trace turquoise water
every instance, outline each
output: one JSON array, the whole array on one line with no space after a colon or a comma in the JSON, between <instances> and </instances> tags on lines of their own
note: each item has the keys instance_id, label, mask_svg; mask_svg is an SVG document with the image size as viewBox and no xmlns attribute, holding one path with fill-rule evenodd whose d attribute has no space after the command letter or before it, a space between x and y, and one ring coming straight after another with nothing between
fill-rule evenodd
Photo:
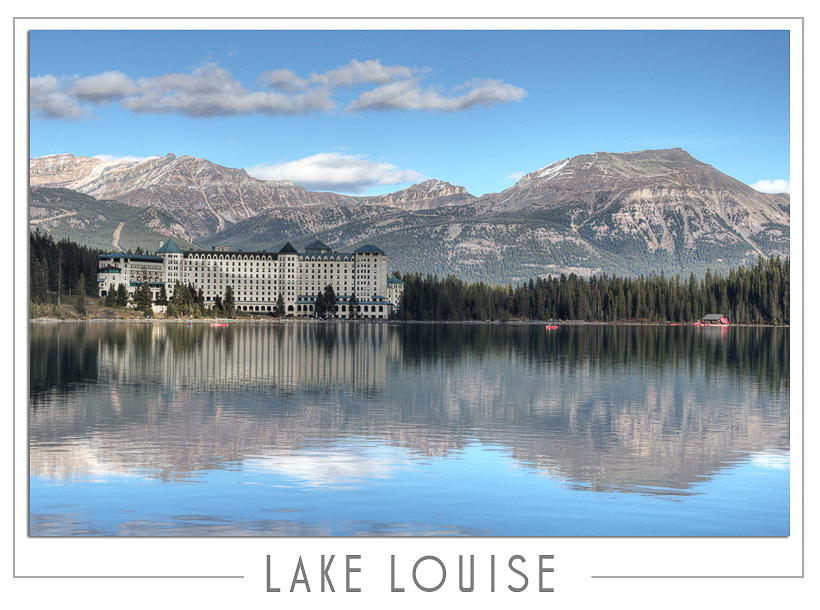
<instances>
[{"instance_id":1,"label":"turquoise water","mask_svg":"<svg viewBox=\"0 0 820 610\"><path fill-rule=\"evenodd\" d=\"M664 327L566 327L550 332L539 326L472 325L304 324L233 325L227 328L119 323L53 324L31 324L30 483L31 535L243 536L414 535L533 536L779 536L789 535L789 329Z\"/></svg>"}]
</instances>

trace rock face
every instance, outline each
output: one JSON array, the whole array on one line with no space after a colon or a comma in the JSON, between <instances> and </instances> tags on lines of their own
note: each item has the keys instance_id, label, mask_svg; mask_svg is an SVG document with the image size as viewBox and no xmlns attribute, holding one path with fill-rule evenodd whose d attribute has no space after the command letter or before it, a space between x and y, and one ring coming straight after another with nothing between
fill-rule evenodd
<instances>
[{"instance_id":1,"label":"rock face","mask_svg":"<svg viewBox=\"0 0 820 610\"><path fill-rule=\"evenodd\" d=\"M288 240L299 247L318 238L336 249L374 242L390 254L393 269L443 275L452 273L465 279L502 283L559 273L636 275L664 270L667 274L726 270L767 255L789 255L790 203L788 194L769 195L758 192L678 149L618 153L597 153L559 160L527 175L506 191L476 198L459 186L433 179L390 194L374 197L358 197L308 191L290 182L265 182L248 176L244 170L224 168L206 160L170 155L141 161L111 162L60 154L30 160L32 187L59 187L126 204L132 208L161 211L157 228L203 247L222 245L244 249L277 249ZM57 202L39 205L31 221L68 238L83 219L87 209L96 209L113 223L114 211ZM91 230L81 236L92 240Z\"/></svg>"},{"instance_id":2,"label":"rock face","mask_svg":"<svg viewBox=\"0 0 820 610\"><path fill-rule=\"evenodd\" d=\"M81 244L114 252L140 247L153 250L172 236L181 247L191 247L192 243L184 228L162 211L151 207L136 207L109 200L98 200L93 197L65 188L31 187L29 195L30 229L50 233L55 240L68 238Z\"/></svg>"},{"instance_id":3,"label":"rock face","mask_svg":"<svg viewBox=\"0 0 820 610\"><path fill-rule=\"evenodd\" d=\"M618 154L598 153L560 160L525 176L514 186L501 193L483 197L475 204L482 216L546 214L562 217L581 235L595 242L630 240L644 241L649 251L663 250L670 253L692 249L698 240L741 243L761 254L768 254L770 242L778 242L783 228L789 226L788 195L771 196L761 193L699 161L679 148Z\"/></svg>"},{"instance_id":4,"label":"rock face","mask_svg":"<svg viewBox=\"0 0 820 610\"><path fill-rule=\"evenodd\" d=\"M444 206L460 205L473 202L476 198L468 193L464 187L456 186L437 180L429 180L397 192L372 198L366 198L367 203L387 205L407 210L418 210L433 209Z\"/></svg>"},{"instance_id":5,"label":"rock face","mask_svg":"<svg viewBox=\"0 0 820 610\"><path fill-rule=\"evenodd\" d=\"M312 193L289 182L262 181L251 177L243 169L231 169L189 156L178 157L171 154L164 157L155 157L141 161L106 161L69 155L54 155L30 160L31 186L64 187L98 198L114 200L134 206L157 208L169 214L194 238L208 236L271 207L290 207L321 203L340 203L349 198L330 193Z\"/></svg>"},{"instance_id":6,"label":"rock face","mask_svg":"<svg viewBox=\"0 0 820 610\"><path fill-rule=\"evenodd\" d=\"M30 159L31 187L67 188L101 199L109 199L136 206L157 208L169 214L194 238L203 238L219 232L234 224L275 208L300 208L313 205L347 205L357 203L376 204L413 210L428 209L475 200L463 187L455 187L444 182L431 180L396 193L379 197L352 197L333 193L311 192L288 181L262 181L249 176L245 170L225 168L204 159L170 154L139 161L112 161L62 154Z\"/></svg>"}]
</instances>

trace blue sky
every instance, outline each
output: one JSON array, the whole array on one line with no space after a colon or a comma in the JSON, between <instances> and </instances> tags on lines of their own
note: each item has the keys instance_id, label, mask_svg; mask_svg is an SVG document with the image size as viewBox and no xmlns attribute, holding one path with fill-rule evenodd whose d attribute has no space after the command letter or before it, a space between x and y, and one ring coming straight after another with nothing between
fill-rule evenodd
<instances>
[{"instance_id":1,"label":"blue sky","mask_svg":"<svg viewBox=\"0 0 820 610\"><path fill-rule=\"evenodd\" d=\"M392 192L431 177L460 185L476 196L509 188L518 177L563 158L600 151L615 152L678 147L747 184L790 180L789 31L36 31L30 33L30 156L69 152L78 156L138 157L192 155L266 179L289 180L313 190L368 194Z\"/></svg>"}]
</instances>

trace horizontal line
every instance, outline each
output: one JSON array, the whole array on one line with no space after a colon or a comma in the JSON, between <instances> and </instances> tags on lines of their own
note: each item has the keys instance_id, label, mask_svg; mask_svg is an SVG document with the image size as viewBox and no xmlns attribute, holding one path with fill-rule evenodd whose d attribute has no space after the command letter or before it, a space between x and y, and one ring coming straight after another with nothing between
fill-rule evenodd
<instances>
[{"instance_id":1,"label":"horizontal line","mask_svg":"<svg viewBox=\"0 0 820 610\"><path fill-rule=\"evenodd\" d=\"M591 578L606 579L781 579L800 579L805 577L802 575L794 575L778 576L766 575L762 576L742 575L698 575L690 576L668 575L592 575Z\"/></svg>"},{"instance_id":2,"label":"horizontal line","mask_svg":"<svg viewBox=\"0 0 820 610\"><path fill-rule=\"evenodd\" d=\"M76 576L62 575L15 575L14 578L30 578L34 579L39 578L49 579L64 578L92 579L97 578L149 579L243 579L245 576L219 575L208 576L174 575L149 575L145 576L133 575L80 575Z\"/></svg>"},{"instance_id":3,"label":"horizontal line","mask_svg":"<svg viewBox=\"0 0 820 610\"><path fill-rule=\"evenodd\" d=\"M559 16L555 17L533 16L430 16L317 16L252 17L239 17L235 16L221 17L216 16L198 17L187 17L183 16L169 17L140 17L128 18L99 16L95 17L80 17L67 15L62 17L44 17L40 16L24 17L14 17L13 20L113 20L162 20L167 21L184 20L188 21L207 20L215 20L224 21L257 19L278 21L309 20L388 20L392 21L413 20L463 21L472 20L530 20L541 21L596 20L602 21L615 20L659 20L663 21L692 20L786 20L798 19L803 20L805 16L775 16L771 17L761 16L703 16L685 17L621 16Z\"/></svg>"}]
</instances>

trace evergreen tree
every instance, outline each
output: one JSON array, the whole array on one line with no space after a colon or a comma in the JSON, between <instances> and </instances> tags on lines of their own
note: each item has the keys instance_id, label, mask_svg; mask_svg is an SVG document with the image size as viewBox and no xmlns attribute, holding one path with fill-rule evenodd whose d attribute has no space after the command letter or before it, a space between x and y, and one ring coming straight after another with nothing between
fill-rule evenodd
<instances>
[{"instance_id":1,"label":"evergreen tree","mask_svg":"<svg viewBox=\"0 0 820 610\"><path fill-rule=\"evenodd\" d=\"M356 319L358 316L358 310L359 308L357 299L354 291L351 295L348 306L349 311L348 315L350 319Z\"/></svg>"},{"instance_id":2,"label":"evergreen tree","mask_svg":"<svg viewBox=\"0 0 820 610\"><path fill-rule=\"evenodd\" d=\"M285 311L285 303L284 298L282 293L280 292L277 299L276 306L276 315L280 317L284 316L286 312Z\"/></svg>"},{"instance_id":3,"label":"evergreen tree","mask_svg":"<svg viewBox=\"0 0 820 610\"><path fill-rule=\"evenodd\" d=\"M335 291L332 285L328 284L325 289L324 293L324 297L325 307L327 314L331 317L335 317L337 310L336 298Z\"/></svg>"},{"instance_id":4,"label":"evergreen tree","mask_svg":"<svg viewBox=\"0 0 820 610\"><path fill-rule=\"evenodd\" d=\"M227 286L225 290L225 294L223 302L223 308L224 312L227 317L231 318L235 317L235 305L234 294L232 286Z\"/></svg>"},{"instance_id":5,"label":"evergreen tree","mask_svg":"<svg viewBox=\"0 0 820 610\"><path fill-rule=\"evenodd\" d=\"M700 305L700 292L697 280L693 272L691 272L689 277L688 288L689 296L691 307L691 314L690 321L697 320L703 317Z\"/></svg>"},{"instance_id":6,"label":"evergreen tree","mask_svg":"<svg viewBox=\"0 0 820 610\"><path fill-rule=\"evenodd\" d=\"M123 283L119 283L117 289L116 301L116 305L123 308L127 306L129 299L129 295L128 291L126 287Z\"/></svg>"},{"instance_id":7,"label":"evergreen tree","mask_svg":"<svg viewBox=\"0 0 820 610\"><path fill-rule=\"evenodd\" d=\"M790 280L790 257L786 257L782 264L782 271L781 292L780 296L783 313L783 323L788 325L790 322L790 288L789 284Z\"/></svg>"},{"instance_id":8,"label":"evergreen tree","mask_svg":"<svg viewBox=\"0 0 820 610\"><path fill-rule=\"evenodd\" d=\"M134 296L134 304L135 308L139 311L143 310L147 304L145 297L145 292L143 288L146 284L144 281L143 283L135 287Z\"/></svg>"},{"instance_id":9,"label":"evergreen tree","mask_svg":"<svg viewBox=\"0 0 820 610\"><path fill-rule=\"evenodd\" d=\"M87 313L85 283L85 276L81 273L78 279L76 289L75 287L76 295L75 308L77 312L81 317L85 317Z\"/></svg>"},{"instance_id":10,"label":"evergreen tree","mask_svg":"<svg viewBox=\"0 0 820 610\"><path fill-rule=\"evenodd\" d=\"M39 228L30 233L29 243L31 256L39 261L41 268L47 278L47 291L66 293L75 293L76 283L80 273L84 273L86 278L86 295L96 294L96 279L99 256L104 252L76 244L65 239L56 244L49 234L40 232Z\"/></svg>"},{"instance_id":11,"label":"evergreen tree","mask_svg":"<svg viewBox=\"0 0 820 610\"><path fill-rule=\"evenodd\" d=\"M317 296L315 300L315 315L319 318L324 318L327 312L325 300L324 293L320 291Z\"/></svg>"},{"instance_id":12,"label":"evergreen tree","mask_svg":"<svg viewBox=\"0 0 820 610\"><path fill-rule=\"evenodd\" d=\"M43 291L44 303L46 299L47 301L50 282L51 273L48 258L44 256L44 257L40 259L40 281Z\"/></svg>"},{"instance_id":13,"label":"evergreen tree","mask_svg":"<svg viewBox=\"0 0 820 610\"><path fill-rule=\"evenodd\" d=\"M135 290L135 306L137 310L145 312L149 315L152 315L152 303L151 290L148 282L142 282L144 283Z\"/></svg>"},{"instance_id":14,"label":"evergreen tree","mask_svg":"<svg viewBox=\"0 0 820 610\"><path fill-rule=\"evenodd\" d=\"M212 309L214 317L222 317L224 314L224 306L223 301L221 296L217 294L214 298L214 304Z\"/></svg>"},{"instance_id":15,"label":"evergreen tree","mask_svg":"<svg viewBox=\"0 0 820 610\"><path fill-rule=\"evenodd\" d=\"M156 300L157 305L168 305L168 298L164 282L160 288L158 296Z\"/></svg>"},{"instance_id":16,"label":"evergreen tree","mask_svg":"<svg viewBox=\"0 0 820 610\"><path fill-rule=\"evenodd\" d=\"M45 303L47 295L47 268L44 272L43 265L32 253L30 265L30 299L33 304L37 305L41 305Z\"/></svg>"},{"instance_id":17,"label":"evergreen tree","mask_svg":"<svg viewBox=\"0 0 820 610\"><path fill-rule=\"evenodd\" d=\"M194 300L189 289L189 288L177 281L174 286L173 294L170 302L174 304L176 310L180 316L188 316L193 314Z\"/></svg>"},{"instance_id":18,"label":"evergreen tree","mask_svg":"<svg viewBox=\"0 0 820 610\"><path fill-rule=\"evenodd\" d=\"M489 286L482 283L468 284L451 276L440 280L434 275L406 274L401 278L405 284L398 318L409 320L478 320L501 319L511 316L539 319L582 319L592 321L642 320L689 322L701 319L707 313L724 313L735 323L758 323L789 324L789 260L769 259L760 259L755 266L731 269L727 278L709 270L701 282L691 273L687 282L677 276L671 281L663 272L635 278L599 277L584 278L573 274L526 282L515 287Z\"/></svg>"}]
</instances>

